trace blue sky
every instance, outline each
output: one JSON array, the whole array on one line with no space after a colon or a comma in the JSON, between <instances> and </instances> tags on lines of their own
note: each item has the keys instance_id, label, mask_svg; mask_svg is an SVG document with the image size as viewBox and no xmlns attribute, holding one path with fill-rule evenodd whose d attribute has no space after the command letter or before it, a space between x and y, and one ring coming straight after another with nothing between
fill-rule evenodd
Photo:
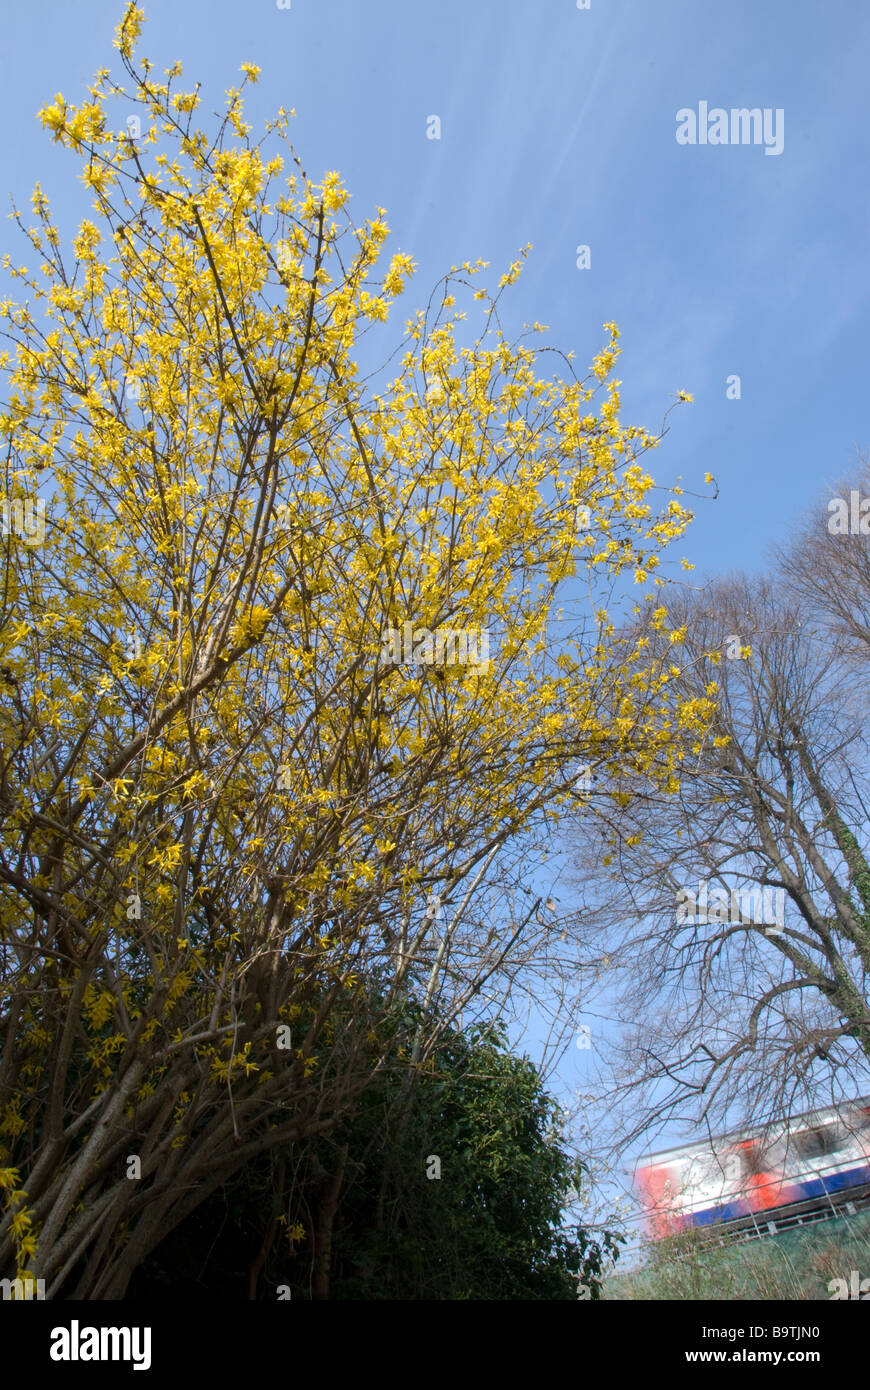
<instances>
[{"instance_id":1,"label":"blue sky","mask_svg":"<svg viewBox=\"0 0 870 1390\"><path fill-rule=\"evenodd\" d=\"M623 418L655 428L680 388L696 398L670 416L671 433L653 459L657 480L699 488L708 468L721 486L717 503L703 503L683 550L701 568L756 567L829 483L840 479L867 445L865 328L870 262L867 227L870 130L863 107L870 11L860 0L765 0L704 7L691 0L591 0L587 11L571 0L446 0L431 5L400 0L294 0L287 11L271 0L148 0L143 47L161 68L178 56L218 103L245 60L264 69L247 109L254 122L283 103L297 109L296 144L310 176L338 168L352 191L357 216L385 206L395 245L412 253L420 268L403 302L410 312L451 264L483 257L496 277L527 241L534 250L508 305L516 326L538 319L584 366L604 341L602 322L614 318L622 333ZM5 133L0 184L23 204L37 175L61 209L74 164L42 131L35 113L57 90L74 101L98 65L113 63L112 32L123 7L119 0L89 0L87 6L32 0L3 10L0 102ZM783 108L784 152L766 156L763 145L678 145L676 111L706 100L711 106ZM726 400L726 377L741 376L741 400ZM426 139L426 119L441 116L441 140ZM576 268L579 244L590 246L591 269ZM4 248L17 245L9 227Z\"/></svg>"},{"instance_id":2,"label":"blue sky","mask_svg":"<svg viewBox=\"0 0 870 1390\"><path fill-rule=\"evenodd\" d=\"M697 504L698 518L681 548L702 574L764 566L771 544L784 542L806 508L851 470L868 446L866 329L870 250L867 232L870 129L865 110L870 8L861 0L737 0L715 6L692 0L596 0L584 11L572 0L369 0L296 0L284 11L272 0L145 0L147 22L141 45L161 70L180 57L188 77L204 83L204 109L217 107L245 60L263 68L246 110L255 125L281 105L296 108L295 143L310 177L338 168L351 191L357 218L386 208L394 247L411 252L419 267L395 323L400 327L450 265L483 257L494 282L527 241L534 249L508 303L508 326L540 320L582 369L604 343L603 321L615 319L622 333L623 418L655 429L681 388L695 397L670 415L671 433L648 463L657 480L701 491L707 469L718 479L719 499ZM120 0L29 0L0 14L1 189L23 206L37 177L61 214L72 215L77 166L42 130L35 113L57 92L76 102L99 65L116 66L111 36L124 7ZM784 151L768 156L762 145L679 145L676 112L705 100L711 106L783 109ZM0 248L26 260L11 223ZM580 1053L566 1060L565 1083L576 1085ZM741 377L741 400L726 399L728 375ZM441 140L425 138L430 115L441 117ZM590 269L575 266L580 244L590 246Z\"/></svg>"}]
</instances>

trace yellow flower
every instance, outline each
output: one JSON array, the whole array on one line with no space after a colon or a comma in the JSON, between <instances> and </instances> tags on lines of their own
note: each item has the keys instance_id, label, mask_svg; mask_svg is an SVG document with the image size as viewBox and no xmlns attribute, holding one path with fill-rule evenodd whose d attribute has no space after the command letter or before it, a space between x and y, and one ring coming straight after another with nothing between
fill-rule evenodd
<instances>
[{"instance_id":1,"label":"yellow flower","mask_svg":"<svg viewBox=\"0 0 870 1390\"><path fill-rule=\"evenodd\" d=\"M15 1239L20 1240L24 1238L28 1232L31 1224L31 1220L32 1212L25 1209L20 1209L14 1216L11 1223L11 1228Z\"/></svg>"},{"instance_id":2,"label":"yellow flower","mask_svg":"<svg viewBox=\"0 0 870 1390\"><path fill-rule=\"evenodd\" d=\"M43 108L38 114L43 126L53 130L55 142L59 140L64 128L66 116L66 105L61 93L55 95L55 105Z\"/></svg>"},{"instance_id":3,"label":"yellow flower","mask_svg":"<svg viewBox=\"0 0 870 1390\"><path fill-rule=\"evenodd\" d=\"M142 25L145 17L143 12L135 3L131 3L128 7L116 30L114 45L121 53L125 57L129 58L132 54L133 48L141 32Z\"/></svg>"}]
</instances>

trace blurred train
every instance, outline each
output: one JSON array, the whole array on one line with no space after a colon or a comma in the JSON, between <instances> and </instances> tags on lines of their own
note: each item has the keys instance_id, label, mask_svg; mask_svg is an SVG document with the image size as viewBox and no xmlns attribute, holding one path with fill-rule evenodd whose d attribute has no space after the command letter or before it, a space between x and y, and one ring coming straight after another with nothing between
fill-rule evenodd
<instances>
[{"instance_id":1,"label":"blurred train","mask_svg":"<svg viewBox=\"0 0 870 1390\"><path fill-rule=\"evenodd\" d=\"M834 1109L816 1110L781 1123L752 1128L654 1154L639 1160L634 1179L645 1207L650 1233L660 1237L687 1228L727 1223L729 1230L752 1229L761 1234L817 1217L870 1204L870 1099L865 1098Z\"/></svg>"}]
</instances>

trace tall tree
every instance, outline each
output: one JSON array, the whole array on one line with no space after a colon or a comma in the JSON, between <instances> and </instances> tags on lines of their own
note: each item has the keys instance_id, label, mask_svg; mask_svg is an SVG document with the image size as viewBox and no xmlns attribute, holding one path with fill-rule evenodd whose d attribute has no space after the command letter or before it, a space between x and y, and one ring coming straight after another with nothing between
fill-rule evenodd
<instances>
[{"instance_id":1,"label":"tall tree","mask_svg":"<svg viewBox=\"0 0 870 1390\"><path fill-rule=\"evenodd\" d=\"M664 632L650 641L678 652L673 665L674 698L716 701L708 731L687 754L678 785L668 791L611 781L598 798L619 811L607 816L611 879L603 883L591 864L598 846L589 824L577 829L600 899L586 926L598 932L590 949L618 975L627 1025L617 1049L620 1083L634 1099L623 1112L623 1139L636 1138L652 1124L679 1117L715 1127L740 1117L758 1122L857 1094L870 1076L870 866L868 862L866 717L870 684L847 665L829 623L812 619L808 605L784 597L775 577L768 581L724 580L668 609L677 644Z\"/></svg>"},{"instance_id":2,"label":"tall tree","mask_svg":"<svg viewBox=\"0 0 870 1390\"><path fill-rule=\"evenodd\" d=\"M80 157L94 206L65 255L45 194L37 187L27 235L40 267L10 266L24 299L2 303L9 395L0 414L12 522L3 551L0 744L0 1180L7 1202L0 1227L0 1267L34 1270L54 1294L120 1299L135 1268L162 1237L254 1155L335 1126L379 1063L364 1053L369 1024L345 1005L373 983L423 1002L412 1060L422 1066L462 1008L486 1011L526 959L546 959L546 930L533 913L503 910L526 849L569 801L577 768L615 747L644 767L675 743L662 674L637 642L620 640L603 610L548 643L546 621L578 574L599 597L626 572L642 584L690 516L674 496L656 516L640 457L657 439L619 421L616 328L585 381L541 377L535 348L503 337L496 305L521 268L513 264L493 297L480 287L481 265L451 272L428 311L410 319L397 374L374 387L361 370L363 336L386 321L413 265L401 251L384 266L385 214L354 224L338 174L310 181L288 141L285 111L253 142L234 88L216 131L193 126L200 90L182 90L178 63L160 80L134 50L144 16L131 3L116 35L127 85L101 70L82 105L58 97L40 113L53 138ZM482 314L478 337L460 347L458 294ZM17 504L45 517L44 536L17 526Z\"/></svg>"}]
</instances>

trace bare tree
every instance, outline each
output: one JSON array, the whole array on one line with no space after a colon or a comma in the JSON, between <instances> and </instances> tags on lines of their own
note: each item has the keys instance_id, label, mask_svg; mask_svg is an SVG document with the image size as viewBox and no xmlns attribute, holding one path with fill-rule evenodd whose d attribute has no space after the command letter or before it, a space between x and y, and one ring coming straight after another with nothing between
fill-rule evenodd
<instances>
[{"instance_id":1,"label":"bare tree","mask_svg":"<svg viewBox=\"0 0 870 1390\"><path fill-rule=\"evenodd\" d=\"M807 621L798 599L781 599L775 583L733 579L669 607L668 623L652 642L672 646L674 717L688 702L715 699L707 733L686 753L679 784L667 796L614 772L595 799L598 816L578 822L578 860L586 869L587 912L580 914L589 960L606 958L624 1030L601 1072L609 1110L620 1115L615 1130L622 1144L674 1118L715 1126L739 1117L758 1122L817 1102L825 1091L834 1099L853 1095L870 1074L870 867L868 863L866 710L870 683L845 661L829 623ZM610 879L596 872L602 833L610 845Z\"/></svg>"}]
</instances>

